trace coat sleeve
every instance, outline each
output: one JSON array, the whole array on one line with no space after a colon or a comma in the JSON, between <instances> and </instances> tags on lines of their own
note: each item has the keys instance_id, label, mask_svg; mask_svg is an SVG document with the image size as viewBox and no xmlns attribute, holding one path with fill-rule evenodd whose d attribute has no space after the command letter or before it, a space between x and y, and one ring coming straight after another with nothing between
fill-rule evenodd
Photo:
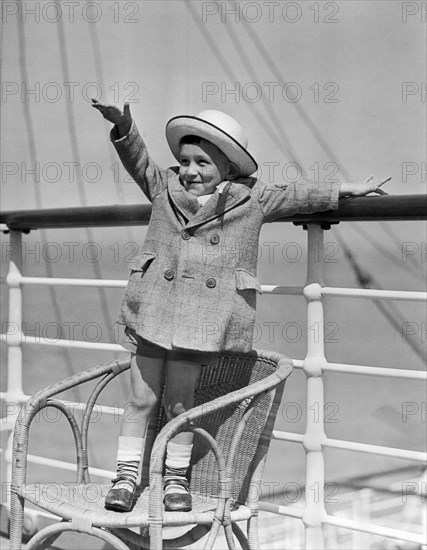
<instances>
[{"instance_id":1,"label":"coat sleeve","mask_svg":"<svg viewBox=\"0 0 427 550\"><path fill-rule=\"evenodd\" d=\"M134 121L130 130L126 136L119 138L116 125L111 131L110 138L126 170L139 186L150 201L152 202L155 197L167 187L168 171L161 168L152 160L148 153L147 148L136 126Z\"/></svg>"},{"instance_id":2,"label":"coat sleeve","mask_svg":"<svg viewBox=\"0 0 427 550\"><path fill-rule=\"evenodd\" d=\"M301 214L318 212L338 209L338 203L340 183L308 183L289 183L277 184L273 186L260 185L258 200L264 217L264 222L270 222L276 219L301 213Z\"/></svg>"}]
</instances>

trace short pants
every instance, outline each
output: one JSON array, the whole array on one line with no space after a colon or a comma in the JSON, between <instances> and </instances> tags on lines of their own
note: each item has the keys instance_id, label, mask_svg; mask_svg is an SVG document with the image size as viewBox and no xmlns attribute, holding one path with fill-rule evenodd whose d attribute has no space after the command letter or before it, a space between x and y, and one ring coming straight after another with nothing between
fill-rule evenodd
<instances>
[{"instance_id":1,"label":"short pants","mask_svg":"<svg viewBox=\"0 0 427 550\"><path fill-rule=\"evenodd\" d=\"M136 333L135 330L126 326L124 330L125 336L123 341L121 344L129 351L138 355L153 358L178 360L187 361L204 365L209 365L215 362L218 354L213 352L202 352L194 350L180 349L169 350L161 347L143 338Z\"/></svg>"}]
</instances>

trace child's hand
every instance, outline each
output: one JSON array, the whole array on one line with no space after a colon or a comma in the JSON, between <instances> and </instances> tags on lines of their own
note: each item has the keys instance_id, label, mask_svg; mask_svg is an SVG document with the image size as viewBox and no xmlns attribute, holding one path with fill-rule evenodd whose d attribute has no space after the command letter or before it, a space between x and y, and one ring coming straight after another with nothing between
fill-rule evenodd
<instances>
[{"instance_id":1,"label":"child's hand","mask_svg":"<svg viewBox=\"0 0 427 550\"><path fill-rule=\"evenodd\" d=\"M391 179L391 177L386 178L382 179L373 179L372 175L367 178L361 183L342 183L340 187L340 191L339 193L340 197L347 196L363 196L373 192L384 195L388 194L381 189L382 185Z\"/></svg>"},{"instance_id":2,"label":"child's hand","mask_svg":"<svg viewBox=\"0 0 427 550\"><path fill-rule=\"evenodd\" d=\"M131 127L132 123L132 117L130 111L130 107L129 103L124 103L123 112L117 105L111 104L104 104L100 103L97 99L92 99L92 106L102 113L104 118L114 124L118 127L120 136L126 135L129 131Z\"/></svg>"}]
</instances>

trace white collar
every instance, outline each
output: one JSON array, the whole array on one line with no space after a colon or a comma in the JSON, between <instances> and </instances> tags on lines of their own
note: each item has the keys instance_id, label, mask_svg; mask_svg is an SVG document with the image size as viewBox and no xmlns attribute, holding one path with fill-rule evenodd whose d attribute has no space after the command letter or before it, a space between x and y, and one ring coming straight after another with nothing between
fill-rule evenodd
<instances>
[{"instance_id":1,"label":"white collar","mask_svg":"<svg viewBox=\"0 0 427 550\"><path fill-rule=\"evenodd\" d=\"M226 180L222 181L216 188L216 190L218 190L221 194L228 181Z\"/></svg>"},{"instance_id":2,"label":"white collar","mask_svg":"<svg viewBox=\"0 0 427 550\"><path fill-rule=\"evenodd\" d=\"M206 195L199 196L197 197L198 203L202 205L206 203L212 195L214 193ZM224 188L228 182L227 180L223 180L216 188L216 192L217 191L220 193L222 193Z\"/></svg>"}]
</instances>

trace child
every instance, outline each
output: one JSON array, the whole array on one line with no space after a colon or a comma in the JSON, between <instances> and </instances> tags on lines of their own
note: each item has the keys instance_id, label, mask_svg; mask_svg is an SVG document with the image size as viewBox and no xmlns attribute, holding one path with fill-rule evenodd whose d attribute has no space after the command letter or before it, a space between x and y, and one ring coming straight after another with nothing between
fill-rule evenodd
<instances>
[{"instance_id":1,"label":"child","mask_svg":"<svg viewBox=\"0 0 427 550\"><path fill-rule=\"evenodd\" d=\"M165 406L167 418L171 419L192 407L193 392L201 364L211 361L214 354L223 351L250 352L255 318L256 293L261 291L256 275L258 240L262 224L291 214L331 210L338 207L338 197L378 192L387 179L375 180L371 177L359 184L278 184L269 188L252 176L258 165L247 149L247 139L240 125L226 114L218 111L205 111L196 116L173 117L166 126L166 139L180 166L162 170L151 158L131 116L129 106L125 103L123 113L118 107L93 101L93 106L115 125L111 132L111 139L125 167L152 203L152 212L142 253L130 264L131 272L118 320L124 326L128 342L124 345L132 351L131 368L131 387L126 412L133 422L122 422L119 444L117 476L106 498L105 508L125 512L131 509L148 418L158 399L164 362L166 367ZM164 501L166 511L191 511L191 499L186 476L192 450L192 432L178 434L167 446Z\"/></svg>"}]
</instances>

